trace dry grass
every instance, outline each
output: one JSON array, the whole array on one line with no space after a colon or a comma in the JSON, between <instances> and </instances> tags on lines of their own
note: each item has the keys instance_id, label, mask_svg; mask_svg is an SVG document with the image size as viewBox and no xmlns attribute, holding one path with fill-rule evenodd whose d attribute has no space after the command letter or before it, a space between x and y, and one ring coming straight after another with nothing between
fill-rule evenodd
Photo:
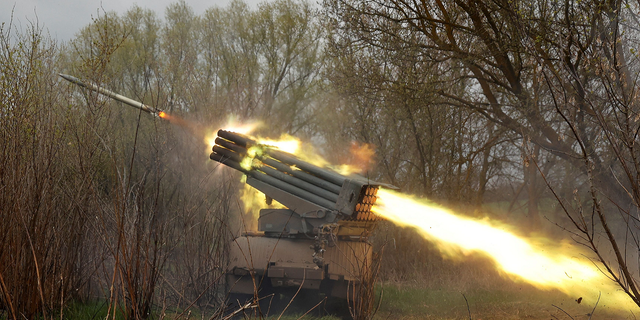
<instances>
[{"instance_id":1,"label":"dry grass","mask_svg":"<svg viewBox=\"0 0 640 320\"><path fill-rule=\"evenodd\" d=\"M430 273L415 277L408 281L386 281L377 288L382 291L382 301L375 319L546 319L589 319L592 312L594 313L592 319L636 319L632 313L619 313L600 302L594 310L598 297L583 297L580 304L576 300L581 297L570 297L558 291L541 291L526 283L512 281L503 277L492 267L492 263L488 259L478 256L470 256L465 262L457 262L434 259L438 268L430 268Z\"/></svg>"},{"instance_id":2,"label":"dry grass","mask_svg":"<svg viewBox=\"0 0 640 320\"><path fill-rule=\"evenodd\" d=\"M375 318L380 319L394 318L409 319L572 319L588 319L593 310L597 297L582 297L581 303L577 303L578 296L570 297L558 291L541 291L525 283L515 282L501 275L494 266L492 261L480 255L467 256L458 261L444 259L432 245L410 230L387 225L378 230L378 243L386 243L385 256L382 261L381 276L383 292L381 307ZM632 313L617 313L601 302L596 309L592 319L636 319ZM637 315L640 310L634 310Z\"/></svg>"},{"instance_id":3,"label":"dry grass","mask_svg":"<svg viewBox=\"0 0 640 320\"><path fill-rule=\"evenodd\" d=\"M576 319L588 319L593 307L595 300L589 301L584 300L580 305L574 299L559 292L544 292L525 285L519 286L515 285L491 290L471 288L465 291L461 291L450 288L440 288L418 287L394 283L383 285L384 297L376 319L394 318L399 319L545 319L570 319L568 315ZM593 319L623 319L627 316L612 313L597 308ZM628 317L633 318L630 313Z\"/></svg>"}]
</instances>

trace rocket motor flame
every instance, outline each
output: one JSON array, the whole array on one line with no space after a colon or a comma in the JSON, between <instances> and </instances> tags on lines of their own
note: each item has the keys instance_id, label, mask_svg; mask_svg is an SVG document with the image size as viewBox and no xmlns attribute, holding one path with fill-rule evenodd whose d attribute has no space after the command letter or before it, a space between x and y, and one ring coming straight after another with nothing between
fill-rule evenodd
<instances>
[{"instance_id":1,"label":"rocket motor flame","mask_svg":"<svg viewBox=\"0 0 640 320\"><path fill-rule=\"evenodd\" d=\"M567 242L552 244L539 239L525 239L487 222L463 218L435 205L420 201L393 191L381 189L378 194L378 199L372 210L376 214L400 226L413 228L426 239L434 243L442 254L452 258L463 257L473 252L482 253L491 258L499 270L516 280L524 281L542 290L558 290L570 296L579 297L591 297L594 302L602 292L602 303L619 310L628 310L637 308L629 297L601 272L593 262L584 257L576 247Z\"/></svg>"}]
</instances>

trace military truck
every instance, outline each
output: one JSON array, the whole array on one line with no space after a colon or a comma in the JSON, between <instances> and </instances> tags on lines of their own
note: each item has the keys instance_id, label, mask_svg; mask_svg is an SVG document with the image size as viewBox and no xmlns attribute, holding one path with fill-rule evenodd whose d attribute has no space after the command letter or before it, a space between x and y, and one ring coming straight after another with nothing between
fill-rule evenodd
<instances>
[{"instance_id":1,"label":"military truck","mask_svg":"<svg viewBox=\"0 0 640 320\"><path fill-rule=\"evenodd\" d=\"M376 195L381 184L359 176L344 176L328 169L318 167L271 146L261 144L247 136L229 131L219 130L210 158L245 174L247 184L264 193L267 204L274 200L286 207L281 209L263 209L259 211L258 233L246 233L235 239L230 255L230 267L226 275L233 307L239 307L248 299L256 298L272 302L272 298L285 293L285 303L297 293L310 306L325 299L346 308L347 302L358 298L358 288L363 274L371 263L372 248L367 239L379 218L371 210L376 200Z\"/></svg>"}]
</instances>

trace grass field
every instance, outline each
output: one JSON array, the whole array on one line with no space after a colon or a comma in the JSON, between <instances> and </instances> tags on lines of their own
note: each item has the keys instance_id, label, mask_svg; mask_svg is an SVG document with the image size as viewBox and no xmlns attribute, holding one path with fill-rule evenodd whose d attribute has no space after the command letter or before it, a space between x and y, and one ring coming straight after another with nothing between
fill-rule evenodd
<instances>
[{"instance_id":1,"label":"grass field","mask_svg":"<svg viewBox=\"0 0 640 320\"><path fill-rule=\"evenodd\" d=\"M592 299L585 296L579 304L573 297L569 297L559 292L543 292L529 286L497 281L496 285L502 285L502 288L455 288L450 287L428 288L409 283L388 283L378 286L379 308L373 319L417 319L565 319L635 319L639 312L622 314L614 314L605 306L601 304L593 311L597 296ZM83 304L75 303L68 306L64 314L64 319L105 319L107 303L95 303ZM294 320L300 318L314 320L340 320L330 316L321 317L307 316L302 317L302 312L283 316L271 315L268 319ZM208 319L210 314L201 314L196 310L180 319ZM177 317L175 313L166 315L164 319L173 319ZM161 317L157 314L150 319L157 319ZM116 316L116 320L123 317Z\"/></svg>"},{"instance_id":2,"label":"grass field","mask_svg":"<svg viewBox=\"0 0 640 320\"><path fill-rule=\"evenodd\" d=\"M526 285L520 286L514 284L501 289L488 290L484 289L470 289L463 292L459 290L448 288L424 288L416 287L410 284L386 284L378 287L378 294L382 293L382 299L374 319L386 320L407 319L472 319L476 320L485 319L629 319L635 319L639 312L623 314L612 313L607 307L599 304L594 313L594 307L597 297L592 300L585 297L580 304L573 298L558 292L543 292ZM306 316L302 319L338 320L334 317L325 317L321 318ZM280 320L288 320L299 319L301 315L287 315ZM278 319L278 316L273 316L268 319Z\"/></svg>"},{"instance_id":3,"label":"grass field","mask_svg":"<svg viewBox=\"0 0 640 320\"><path fill-rule=\"evenodd\" d=\"M427 264L417 265L413 276L403 281L389 280L387 271L377 286L378 309L373 318L382 320L413 319L545 319L640 319L640 308L624 313L614 313L611 307L601 300L593 311L598 297L582 296L570 297L558 291L541 291L527 284L513 281L505 278L496 271L491 261L479 255L468 256L462 261L456 262L439 258L433 252ZM64 312L64 319L104 319L106 315L107 303L91 303L85 304L71 303ZM271 314L268 319L292 320L301 318L307 309L291 306L292 315ZM186 314L179 319L209 319L214 310L203 311L192 309L190 314ZM303 319L320 320L338 320L336 317L317 317L305 315ZM165 313L164 319L175 319L180 312L174 311ZM163 318L157 308L150 320Z\"/></svg>"},{"instance_id":4,"label":"grass field","mask_svg":"<svg viewBox=\"0 0 640 320\"><path fill-rule=\"evenodd\" d=\"M597 297L590 301L584 297L580 304L573 298L558 292L543 292L525 285L519 287L515 285L500 289L471 289L463 291L444 288L421 288L388 284L383 286L383 293L380 308L375 318L380 319L577 319L588 319L593 311L593 319L635 319L631 313L626 315L614 314L607 310L601 305L592 311Z\"/></svg>"},{"instance_id":5,"label":"grass field","mask_svg":"<svg viewBox=\"0 0 640 320\"><path fill-rule=\"evenodd\" d=\"M456 262L431 257L429 263L420 267L423 273L416 272L412 278L403 281L380 279L376 292L379 307L373 318L383 320L410 319L549 319L640 319L640 308L620 314L615 312L602 299L594 309L598 296L571 297L557 291L541 291L527 284L506 279L495 270L491 261L481 256L476 255L467 257L464 261ZM87 303L71 303L64 312L63 319L105 319L108 303ZM294 314L281 317L277 314L270 314L269 319L293 320L302 317L306 310L293 305L290 310ZM203 311L192 309L190 314L185 314L179 319L209 319L214 311L210 310ZM167 312L163 318L158 307L150 319L175 319L180 312L176 311ZM303 319L320 320L336 320L336 317L317 317L305 315Z\"/></svg>"}]
</instances>

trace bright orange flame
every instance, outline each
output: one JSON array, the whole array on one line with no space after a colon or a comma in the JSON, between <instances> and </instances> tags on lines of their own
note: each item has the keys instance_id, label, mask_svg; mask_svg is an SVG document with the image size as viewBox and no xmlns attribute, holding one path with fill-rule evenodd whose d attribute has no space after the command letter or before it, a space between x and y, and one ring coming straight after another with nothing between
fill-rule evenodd
<instances>
[{"instance_id":1,"label":"bright orange flame","mask_svg":"<svg viewBox=\"0 0 640 320\"><path fill-rule=\"evenodd\" d=\"M257 143L257 145L250 146L247 150L247 154L240 163L241 166L247 170L251 170L254 165L254 159L259 156L265 153L265 147L277 149L294 154L299 152L301 141L298 139L285 134L280 139L276 140L269 139L258 137L259 138L252 137Z\"/></svg>"},{"instance_id":2,"label":"bright orange flame","mask_svg":"<svg viewBox=\"0 0 640 320\"><path fill-rule=\"evenodd\" d=\"M375 152L374 148L370 145L366 144L359 144L355 142L351 144L349 156L341 165L333 166L318 153L312 145L304 143L299 139L284 133L280 138L274 139L259 137L253 137L259 144L287 152L296 156L304 161L320 167L329 168L343 175L350 175L356 173L362 173L369 169L372 163L372 159ZM257 147L248 149L249 157L254 157L257 153L261 153L261 147ZM244 163L250 166L250 161L248 160Z\"/></svg>"},{"instance_id":3,"label":"bright orange flame","mask_svg":"<svg viewBox=\"0 0 640 320\"><path fill-rule=\"evenodd\" d=\"M160 111L158 114L159 117L162 118L166 118L167 116L167 115L164 111Z\"/></svg>"},{"instance_id":4,"label":"bright orange flame","mask_svg":"<svg viewBox=\"0 0 640 320\"><path fill-rule=\"evenodd\" d=\"M228 131L247 135L254 131L260 124L259 122L255 122L246 124L240 124L232 122L230 122L224 127L225 129L224 130Z\"/></svg>"},{"instance_id":5,"label":"bright orange flame","mask_svg":"<svg viewBox=\"0 0 640 320\"><path fill-rule=\"evenodd\" d=\"M375 153L375 146L366 143L362 144L355 141L351 143L347 157L341 159L342 164L338 166L332 167L335 170L341 174L348 175L355 173L361 174L366 172L373 167L373 161Z\"/></svg>"},{"instance_id":6,"label":"bright orange flame","mask_svg":"<svg viewBox=\"0 0 640 320\"><path fill-rule=\"evenodd\" d=\"M279 139L275 140L266 138L258 137L257 139L257 143L271 147L293 154L295 154L299 152L301 144L300 140L294 137L284 134Z\"/></svg>"},{"instance_id":7,"label":"bright orange flame","mask_svg":"<svg viewBox=\"0 0 640 320\"><path fill-rule=\"evenodd\" d=\"M271 204L267 204L265 194L258 190L245 183L244 182L243 188L240 192L240 198L244 206L245 213L251 215L252 221L245 221L247 230L257 230L257 223L259 216L259 211L262 209L280 209L287 208L275 200L272 200ZM242 180L246 179L246 176L243 176Z\"/></svg>"},{"instance_id":8,"label":"bright orange flame","mask_svg":"<svg viewBox=\"0 0 640 320\"><path fill-rule=\"evenodd\" d=\"M443 255L453 258L460 258L473 252L483 253L495 261L496 266L511 277L525 281L543 290L556 289L573 297L590 296L595 301L601 291L603 303L622 311L634 310L638 308L628 296L618 289L614 283L601 273L593 262L585 258L579 249L567 242L551 244L541 239L525 239L505 230L505 226L492 225L485 221L475 220L458 216L447 210L436 205L391 191L382 189L378 193L378 199L372 211L400 226L411 227L418 231L422 236L436 245Z\"/></svg>"}]
</instances>

